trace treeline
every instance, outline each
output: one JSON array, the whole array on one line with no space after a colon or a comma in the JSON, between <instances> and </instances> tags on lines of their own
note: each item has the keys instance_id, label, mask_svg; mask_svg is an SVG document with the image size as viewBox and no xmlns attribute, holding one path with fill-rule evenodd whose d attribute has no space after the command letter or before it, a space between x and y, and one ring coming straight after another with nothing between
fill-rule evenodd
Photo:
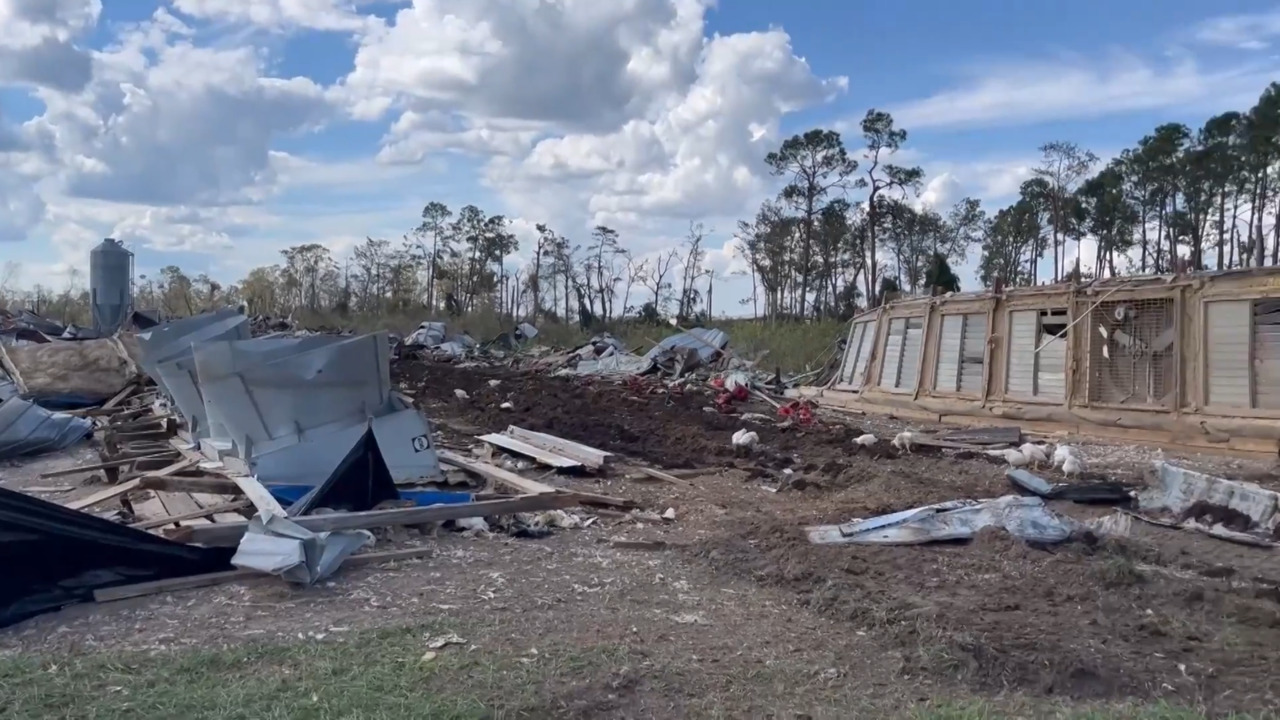
<instances>
[{"instance_id":1,"label":"treeline","mask_svg":"<svg viewBox=\"0 0 1280 720\"><path fill-rule=\"evenodd\" d=\"M914 294L961 289L952 267L977 252L978 279L985 287L1026 285L1044 281L1280 264L1280 84L1272 83L1251 109L1214 115L1196 130L1177 123L1162 124L1105 165L1090 151L1066 140L1041 145L1041 159L1011 205L990 212L969 197L948 208L934 208L918 199L926 181L921 168L895 162L909 138L888 113L872 109L863 117L855 150L835 130L815 129L787 139L763 160L783 185L777 196L765 201L752 219L738 223L734 248L752 291L742 302L756 318L846 317L896 291ZM518 317L590 323L626 318L691 320L728 309L714 305L715 275L705 267L708 230L694 222L679 247L641 257L629 251L616 230L601 225L579 241L542 224L522 266L510 262L521 247L506 218L469 205L456 210L432 201L399 241L369 238L341 260L319 243L284 249L280 264L255 269L239 282L225 286L205 275L189 276L173 265L137 280L137 305L183 316L216 305L246 302L254 313L285 315L302 309L341 314L461 314L482 310ZM61 293L42 288L18 294L0 273L0 297L77 314L88 299L76 275ZM1094 242L1092 257L1079 257L1085 239Z\"/></svg>"}]
</instances>

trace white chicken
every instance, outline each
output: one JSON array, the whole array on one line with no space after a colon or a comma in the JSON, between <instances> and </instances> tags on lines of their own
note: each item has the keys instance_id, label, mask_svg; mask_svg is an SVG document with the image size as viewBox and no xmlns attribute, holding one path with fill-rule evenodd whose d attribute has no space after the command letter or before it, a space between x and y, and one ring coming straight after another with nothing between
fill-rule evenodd
<instances>
[{"instance_id":1,"label":"white chicken","mask_svg":"<svg viewBox=\"0 0 1280 720\"><path fill-rule=\"evenodd\" d=\"M743 428L734 433L731 441L734 448L753 448L758 444L759 438L757 433Z\"/></svg>"},{"instance_id":2,"label":"white chicken","mask_svg":"<svg viewBox=\"0 0 1280 720\"><path fill-rule=\"evenodd\" d=\"M871 447L879 440L872 434L868 433L860 436L854 439L854 443L862 447Z\"/></svg>"},{"instance_id":3,"label":"white chicken","mask_svg":"<svg viewBox=\"0 0 1280 720\"><path fill-rule=\"evenodd\" d=\"M1068 455L1065 459L1062 466L1063 474L1069 476L1078 476L1084 472L1084 466L1080 459L1073 455Z\"/></svg>"},{"instance_id":4,"label":"white chicken","mask_svg":"<svg viewBox=\"0 0 1280 720\"><path fill-rule=\"evenodd\" d=\"M458 399L463 400L469 399L469 394L465 390L461 389L455 389L454 392L455 395Z\"/></svg>"},{"instance_id":5,"label":"white chicken","mask_svg":"<svg viewBox=\"0 0 1280 720\"><path fill-rule=\"evenodd\" d=\"M1059 444L1054 451L1052 458L1052 467L1056 468L1062 466L1065 461L1068 457L1076 457L1076 450L1069 445Z\"/></svg>"},{"instance_id":6,"label":"white chicken","mask_svg":"<svg viewBox=\"0 0 1280 720\"><path fill-rule=\"evenodd\" d=\"M501 384L501 380L495 379L490 379L488 382L489 386L495 388Z\"/></svg>"},{"instance_id":7,"label":"white chicken","mask_svg":"<svg viewBox=\"0 0 1280 720\"><path fill-rule=\"evenodd\" d=\"M1028 458L1028 459L1036 468L1041 463L1046 463L1050 461L1046 453L1046 447L1037 445L1030 443L1026 443L1020 446L1019 451Z\"/></svg>"},{"instance_id":8,"label":"white chicken","mask_svg":"<svg viewBox=\"0 0 1280 720\"><path fill-rule=\"evenodd\" d=\"M897 434L892 441L892 445L900 451L911 454L914 444L914 433L908 431L904 431Z\"/></svg>"},{"instance_id":9,"label":"white chicken","mask_svg":"<svg viewBox=\"0 0 1280 720\"><path fill-rule=\"evenodd\" d=\"M998 457L1004 459L1010 467L1024 467L1030 463L1028 457L1019 450L1015 449L1007 449L1005 450L997 450L987 451L987 454L993 457Z\"/></svg>"}]
</instances>

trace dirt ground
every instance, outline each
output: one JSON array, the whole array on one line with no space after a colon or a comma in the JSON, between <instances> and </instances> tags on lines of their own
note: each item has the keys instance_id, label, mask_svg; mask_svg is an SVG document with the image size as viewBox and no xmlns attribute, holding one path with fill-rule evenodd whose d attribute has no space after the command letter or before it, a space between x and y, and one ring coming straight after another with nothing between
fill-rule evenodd
<instances>
[{"instance_id":1,"label":"dirt ground","mask_svg":"<svg viewBox=\"0 0 1280 720\"><path fill-rule=\"evenodd\" d=\"M947 500L988 498L1012 493L998 461L930 449L902 457L891 451L857 453L850 440L866 430L888 438L900 425L882 418L853 418L846 424L824 414L815 426L783 428L708 411L712 397L698 388L671 395L647 384L584 381L480 367L408 363L397 367L396 381L436 423L443 444L466 448L472 435L517 426L552 433L622 455L625 462L681 471L682 484L639 482L622 468L605 476L557 476L555 484L637 500L654 511L676 510L671 523L602 513L594 525L535 540L455 535L401 538L400 543L433 543L439 551L428 560L377 568L351 568L319 588L293 590L271 579L62 611L0 632L0 657L227 646L254 640L333 642L362 628L409 626L429 618L466 634L470 652L540 652L544 659L572 648L616 648L622 659L547 680L546 690L508 711L524 717L807 717L891 716L919 703L975 697L1020 716L1044 716L1046 707L1105 707L1167 703L1215 717L1238 711L1262 716L1280 704L1280 556L1187 532L1135 523L1129 538L1034 548L1001 533L985 533L972 543L901 547L810 545L802 529ZM1079 444L1096 476L1145 483L1154 449ZM1190 467L1277 486L1275 469L1264 463L1195 455L1179 459ZM734 453L728 438L743 426L758 432L761 445L750 458ZM30 485L35 465L0 469L5 486ZM1112 509L1056 502L1053 509L1083 520ZM613 539L665 541L668 549L652 551L614 547ZM773 415L761 402L743 409Z\"/></svg>"}]
</instances>

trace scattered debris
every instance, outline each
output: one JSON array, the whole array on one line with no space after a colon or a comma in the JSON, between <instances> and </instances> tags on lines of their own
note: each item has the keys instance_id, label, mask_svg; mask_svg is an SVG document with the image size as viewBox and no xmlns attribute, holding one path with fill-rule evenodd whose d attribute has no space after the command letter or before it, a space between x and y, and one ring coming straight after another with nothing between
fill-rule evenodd
<instances>
[{"instance_id":1,"label":"scattered debris","mask_svg":"<svg viewBox=\"0 0 1280 720\"><path fill-rule=\"evenodd\" d=\"M934 542L972 539L984 527L998 527L1025 541L1046 544L1060 543L1070 538L1075 527L1073 522L1047 508L1039 497L1004 496L996 499L980 501L954 501L921 507L865 520L857 520L841 525L815 526L806 529L810 541L816 544L859 544L910 545Z\"/></svg>"}]
</instances>

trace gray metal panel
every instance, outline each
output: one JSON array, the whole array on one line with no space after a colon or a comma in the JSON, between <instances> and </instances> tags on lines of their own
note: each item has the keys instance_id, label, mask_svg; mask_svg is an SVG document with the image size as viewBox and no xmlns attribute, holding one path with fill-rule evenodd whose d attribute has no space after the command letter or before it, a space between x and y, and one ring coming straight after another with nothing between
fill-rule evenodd
<instances>
[{"instance_id":1,"label":"gray metal panel","mask_svg":"<svg viewBox=\"0 0 1280 720\"><path fill-rule=\"evenodd\" d=\"M899 318L890 320L888 330L886 334L885 345L880 371L879 387L892 388L896 387L900 369L900 362L902 355L902 347L906 333L906 318Z\"/></svg>"},{"instance_id":2,"label":"gray metal panel","mask_svg":"<svg viewBox=\"0 0 1280 720\"><path fill-rule=\"evenodd\" d=\"M1034 310L1010 311L1010 329L1008 342L1006 392L1011 395L1030 397L1034 395L1035 352L1038 335L1038 311Z\"/></svg>"},{"instance_id":3,"label":"gray metal panel","mask_svg":"<svg viewBox=\"0 0 1280 720\"><path fill-rule=\"evenodd\" d=\"M966 315L943 315L939 338L937 360L934 381L934 390L952 392L959 391L960 358Z\"/></svg>"},{"instance_id":4,"label":"gray metal panel","mask_svg":"<svg viewBox=\"0 0 1280 720\"><path fill-rule=\"evenodd\" d=\"M339 429L333 432L317 436L306 442L292 444L272 451L261 453L250 460L250 467L259 481L265 484L290 484L314 486L324 482L363 436L368 425L362 422Z\"/></svg>"},{"instance_id":5,"label":"gray metal panel","mask_svg":"<svg viewBox=\"0 0 1280 720\"><path fill-rule=\"evenodd\" d=\"M873 353L877 336L878 320L873 318L865 323L866 327L863 337L860 354L855 365L854 380L859 389L864 385L869 360Z\"/></svg>"},{"instance_id":6,"label":"gray metal panel","mask_svg":"<svg viewBox=\"0 0 1280 720\"><path fill-rule=\"evenodd\" d=\"M156 364L171 358L175 353L185 349L190 345L190 336L202 329L228 319L243 316L232 308L221 310L168 322L137 335L138 344L141 355L140 363L145 371L151 374Z\"/></svg>"},{"instance_id":7,"label":"gray metal panel","mask_svg":"<svg viewBox=\"0 0 1280 720\"><path fill-rule=\"evenodd\" d=\"M982 313L965 314L965 320L961 353L961 364L959 390L964 393L978 395L982 392L987 341L987 315Z\"/></svg>"},{"instance_id":8,"label":"gray metal panel","mask_svg":"<svg viewBox=\"0 0 1280 720\"><path fill-rule=\"evenodd\" d=\"M371 425L380 452L394 481L399 484L440 479L441 473L431 428L426 418L415 409L407 409L398 412L374 418Z\"/></svg>"},{"instance_id":9,"label":"gray metal panel","mask_svg":"<svg viewBox=\"0 0 1280 720\"><path fill-rule=\"evenodd\" d=\"M91 313L94 329L104 336L114 333L123 326L131 311L133 255L116 240L108 238L90 251L89 284Z\"/></svg>"},{"instance_id":10,"label":"gray metal panel","mask_svg":"<svg viewBox=\"0 0 1280 720\"><path fill-rule=\"evenodd\" d=\"M326 346L261 363L260 354L241 352L237 342L206 342L196 348L197 368L205 399L214 407L241 456L249 456L304 440L311 434L360 422L387 412L390 398L389 347L386 332L345 339Z\"/></svg>"},{"instance_id":11,"label":"gray metal panel","mask_svg":"<svg viewBox=\"0 0 1280 720\"><path fill-rule=\"evenodd\" d=\"M902 368L895 389L915 389L919 378L920 355L923 338L923 318L907 318L905 339L903 345L901 362Z\"/></svg>"},{"instance_id":12,"label":"gray metal panel","mask_svg":"<svg viewBox=\"0 0 1280 720\"><path fill-rule=\"evenodd\" d=\"M865 335L865 323L851 323L839 374L839 384L844 385L852 385L856 390L857 386L854 376L854 371L862 342Z\"/></svg>"},{"instance_id":13,"label":"gray metal panel","mask_svg":"<svg viewBox=\"0 0 1280 720\"><path fill-rule=\"evenodd\" d=\"M92 432L93 426L92 420L49 411L24 399L13 398L0 402L0 460L49 452L66 448L85 438Z\"/></svg>"},{"instance_id":14,"label":"gray metal panel","mask_svg":"<svg viewBox=\"0 0 1280 720\"><path fill-rule=\"evenodd\" d=\"M1273 300L1258 300L1253 305L1252 312L1254 392L1254 407L1262 409L1280 409L1280 302Z\"/></svg>"},{"instance_id":15,"label":"gray metal panel","mask_svg":"<svg viewBox=\"0 0 1280 720\"><path fill-rule=\"evenodd\" d=\"M196 388L184 386L196 382L196 378L183 379L184 370L164 366L175 361L193 358L192 346L202 342L226 340L247 340L251 338L251 330L247 318L239 314L233 314L195 328L184 334L165 333L161 336L165 340L150 343L143 351L143 361L145 368L161 389L179 405L180 412L190 421L197 416L196 409L190 402L197 401L201 407L204 403L198 399L198 391L194 399L189 393ZM168 384L170 377L183 386L176 390ZM187 397L187 403L184 408L177 395L180 391ZM193 374L195 369L193 364L188 368ZM202 408L198 414L203 415Z\"/></svg>"},{"instance_id":16,"label":"gray metal panel","mask_svg":"<svg viewBox=\"0 0 1280 720\"><path fill-rule=\"evenodd\" d=\"M236 351L242 362L267 362L291 355L331 345L348 338L328 334L299 337L269 336L235 342ZM210 439L231 442L233 438L221 414L221 408L210 402L207 390L215 380L227 378L218 375L217 367L207 364L202 371L199 357L210 344L206 343L193 349L197 362L197 375L201 383Z\"/></svg>"},{"instance_id":17,"label":"gray metal panel","mask_svg":"<svg viewBox=\"0 0 1280 720\"><path fill-rule=\"evenodd\" d=\"M1207 405L1219 407L1239 407L1246 408L1250 406L1250 369L1249 362L1250 346L1251 302L1247 300L1237 301L1215 301L1206 303L1205 330L1207 359L1206 366L1208 395Z\"/></svg>"}]
</instances>

